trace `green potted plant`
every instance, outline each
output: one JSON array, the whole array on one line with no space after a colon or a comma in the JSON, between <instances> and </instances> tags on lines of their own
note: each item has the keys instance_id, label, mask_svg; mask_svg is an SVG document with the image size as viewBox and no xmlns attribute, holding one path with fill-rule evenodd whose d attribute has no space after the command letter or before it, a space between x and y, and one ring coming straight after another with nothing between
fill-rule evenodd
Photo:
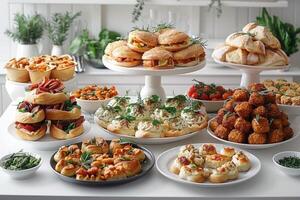
<instances>
[{"instance_id":1,"label":"green potted plant","mask_svg":"<svg viewBox=\"0 0 300 200\"><path fill-rule=\"evenodd\" d=\"M17 56L18 58L23 57L30 57L38 55L39 53L37 45L39 39L42 37L44 28L45 22L44 18L40 15L38 14L30 15L26 15L17 13L14 18L14 26L12 30L6 30L5 33L7 35L15 41L18 42L17 52Z\"/></svg>"},{"instance_id":2,"label":"green potted plant","mask_svg":"<svg viewBox=\"0 0 300 200\"><path fill-rule=\"evenodd\" d=\"M104 55L104 51L108 43L118 40L121 36L119 33L105 29L102 29L99 34L97 38L90 37L89 34L88 30L84 29L81 34L74 38L69 48L70 53L77 56L83 56L86 61L91 65L95 67L101 68L103 67L102 60L102 56Z\"/></svg>"},{"instance_id":3,"label":"green potted plant","mask_svg":"<svg viewBox=\"0 0 300 200\"><path fill-rule=\"evenodd\" d=\"M72 14L68 12L67 12L63 14L61 13L54 13L49 21L47 21L46 27L48 34L49 39L50 39L53 44L51 55L61 55L64 53L63 50L63 44L64 42L67 38L69 30L73 22L77 17L81 15L81 13L79 12Z\"/></svg>"},{"instance_id":4,"label":"green potted plant","mask_svg":"<svg viewBox=\"0 0 300 200\"><path fill-rule=\"evenodd\" d=\"M266 8L263 8L261 13L256 19L257 23L264 26L268 27L270 30L274 35L280 41L282 50L291 58L291 55L299 51L298 46L300 42L299 33L300 35L300 27L297 28L293 25L289 23L284 22L277 16L272 16L267 12ZM290 63L293 63L292 59L290 59Z\"/></svg>"}]
</instances>

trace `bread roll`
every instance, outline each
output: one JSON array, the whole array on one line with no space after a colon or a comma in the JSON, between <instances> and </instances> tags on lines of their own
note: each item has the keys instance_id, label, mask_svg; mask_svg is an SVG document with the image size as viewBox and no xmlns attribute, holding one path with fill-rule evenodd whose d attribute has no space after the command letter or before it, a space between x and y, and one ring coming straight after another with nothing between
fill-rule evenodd
<instances>
[{"instance_id":1,"label":"bread roll","mask_svg":"<svg viewBox=\"0 0 300 200\"><path fill-rule=\"evenodd\" d=\"M265 48L264 44L260 41L254 41L252 37L246 33L241 33L237 32L228 36L225 41L226 45L228 45L234 47L240 48L249 52L260 54L265 54Z\"/></svg>"},{"instance_id":2,"label":"bread roll","mask_svg":"<svg viewBox=\"0 0 300 200\"><path fill-rule=\"evenodd\" d=\"M32 124L40 122L44 120L45 118L45 113L43 109L40 109L39 111L35 113L27 112L21 112L17 110L16 115L16 121L21 123L28 124Z\"/></svg>"},{"instance_id":3,"label":"bread roll","mask_svg":"<svg viewBox=\"0 0 300 200\"><path fill-rule=\"evenodd\" d=\"M255 39L256 40L262 41L267 47L274 49L280 49L281 47L281 45L279 41L272 33L267 27L258 25L255 23L249 23L243 28L243 32L248 33L250 33Z\"/></svg>"}]
</instances>

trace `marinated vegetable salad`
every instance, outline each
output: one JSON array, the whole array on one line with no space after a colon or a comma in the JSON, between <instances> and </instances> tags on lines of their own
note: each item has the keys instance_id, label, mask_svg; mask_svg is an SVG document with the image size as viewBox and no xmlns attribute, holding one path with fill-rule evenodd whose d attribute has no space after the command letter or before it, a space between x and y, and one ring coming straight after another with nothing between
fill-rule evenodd
<instances>
[{"instance_id":1,"label":"marinated vegetable salad","mask_svg":"<svg viewBox=\"0 0 300 200\"><path fill-rule=\"evenodd\" d=\"M211 84L206 84L197 80L193 79L194 84L189 88L188 92L188 96L191 98L201 100L217 101L224 100L228 99L233 93L233 91L229 89L227 90L222 86L217 85L213 83Z\"/></svg>"},{"instance_id":2,"label":"marinated vegetable salad","mask_svg":"<svg viewBox=\"0 0 300 200\"><path fill-rule=\"evenodd\" d=\"M0 164L0 166L4 168L5 169L18 171L20 170L24 170L32 168L38 166L41 161L41 158L37 158L33 156L28 153L21 151L19 151L19 152L11 154L11 155L3 160Z\"/></svg>"}]
</instances>

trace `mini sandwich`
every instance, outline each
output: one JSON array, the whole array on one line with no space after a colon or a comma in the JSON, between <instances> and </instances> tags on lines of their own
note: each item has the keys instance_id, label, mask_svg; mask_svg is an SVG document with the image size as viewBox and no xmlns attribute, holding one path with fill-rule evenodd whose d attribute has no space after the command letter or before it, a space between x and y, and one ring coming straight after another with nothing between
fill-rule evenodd
<instances>
[{"instance_id":1,"label":"mini sandwich","mask_svg":"<svg viewBox=\"0 0 300 200\"><path fill-rule=\"evenodd\" d=\"M25 100L33 104L48 105L50 105L62 103L67 100L69 99L68 95L63 92L64 88L64 86L62 82L57 79L50 79L44 78L43 82L33 84L28 86L26 89Z\"/></svg>"},{"instance_id":2,"label":"mini sandwich","mask_svg":"<svg viewBox=\"0 0 300 200\"><path fill-rule=\"evenodd\" d=\"M141 64L141 54L136 52L132 50L127 46L121 46L119 47L118 47L112 51L112 62L117 65L127 67L133 67L138 65Z\"/></svg>"},{"instance_id":3,"label":"mini sandwich","mask_svg":"<svg viewBox=\"0 0 300 200\"><path fill-rule=\"evenodd\" d=\"M190 37L185 33L184 32L180 32L174 29L167 29L158 36L158 41L159 45L169 51L178 51L182 49L186 48L191 45Z\"/></svg>"},{"instance_id":4,"label":"mini sandwich","mask_svg":"<svg viewBox=\"0 0 300 200\"><path fill-rule=\"evenodd\" d=\"M175 65L178 66L186 67L187 66L193 66L199 64L199 62L203 61L205 57L205 55L204 48L199 44L194 44L182 50L174 53L174 57Z\"/></svg>"},{"instance_id":5,"label":"mini sandwich","mask_svg":"<svg viewBox=\"0 0 300 200\"><path fill-rule=\"evenodd\" d=\"M156 35L153 33L145 31L136 30L129 33L128 44L127 44L132 50L143 53L157 46L158 41L157 40L157 35Z\"/></svg>"},{"instance_id":6,"label":"mini sandwich","mask_svg":"<svg viewBox=\"0 0 300 200\"><path fill-rule=\"evenodd\" d=\"M30 104L29 102L24 101L20 103L19 104L17 108L15 128L16 126L16 134L21 138L25 140L35 141L43 137L46 133L47 125L46 127L45 119L45 115L44 110L40 107L42 106Z\"/></svg>"},{"instance_id":7,"label":"mini sandwich","mask_svg":"<svg viewBox=\"0 0 300 200\"><path fill-rule=\"evenodd\" d=\"M50 135L55 138L58 139L62 139L62 140L76 137L80 135L84 132L83 121L84 123L84 117L82 116L75 120L61 120L51 121L50 131Z\"/></svg>"},{"instance_id":8,"label":"mini sandwich","mask_svg":"<svg viewBox=\"0 0 300 200\"><path fill-rule=\"evenodd\" d=\"M105 49L105 57L109 59L112 59L112 51L117 48L122 46L126 46L127 44L128 43L124 40L118 40L120 41L115 41L108 44Z\"/></svg>"},{"instance_id":9,"label":"mini sandwich","mask_svg":"<svg viewBox=\"0 0 300 200\"><path fill-rule=\"evenodd\" d=\"M71 120L78 119L81 115L81 108L77 104L75 97L70 97L70 99L60 104L56 104L47 106L46 109L46 119L51 120L60 120L62 119L67 120Z\"/></svg>"},{"instance_id":10,"label":"mini sandwich","mask_svg":"<svg viewBox=\"0 0 300 200\"><path fill-rule=\"evenodd\" d=\"M174 63L172 53L160 47L156 47L144 53L142 58L143 60L143 66L152 68L161 69L165 69L174 68Z\"/></svg>"}]
</instances>

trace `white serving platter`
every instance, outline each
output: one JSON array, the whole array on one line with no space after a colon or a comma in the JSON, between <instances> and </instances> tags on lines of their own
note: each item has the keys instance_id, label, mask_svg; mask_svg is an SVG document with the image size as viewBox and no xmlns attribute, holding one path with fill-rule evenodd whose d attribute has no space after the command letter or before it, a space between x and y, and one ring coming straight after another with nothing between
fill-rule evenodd
<instances>
[{"instance_id":1,"label":"white serving platter","mask_svg":"<svg viewBox=\"0 0 300 200\"><path fill-rule=\"evenodd\" d=\"M196 71L201 69L205 66L206 62L205 60L201 62L197 65L189 67L177 67L170 69L150 69L142 66L130 67L125 67L116 65L112 63L104 56L102 59L104 65L108 68L112 70L128 74L140 75L159 76L171 75L182 74L191 72Z\"/></svg>"},{"instance_id":2,"label":"white serving platter","mask_svg":"<svg viewBox=\"0 0 300 200\"><path fill-rule=\"evenodd\" d=\"M199 130L201 131L192 132L192 133L176 137L172 137L156 138L139 138L132 136L118 134L111 132L104 128L100 126L97 122L97 118L98 117L94 116L94 120L96 125L102 130L111 135L118 138L125 138L129 140L134 143L139 144L157 144L157 145L170 143L180 141L194 136L198 134L204 134L205 130L206 129Z\"/></svg>"},{"instance_id":3,"label":"white serving platter","mask_svg":"<svg viewBox=\"0 0 300 200\"><path fill-rule=\"evenodd\" d=\"M227 62L223 62L218 60L214 58L214 60L215 62L224 66L241 70L245 70L260 71L272 70L285 69L289 68L289 65L279 66L271 66L255 65L247 65L231 63Z\"/></svg>"},{"instance_id":4,"label":"white serving platter","mask_svg":"<svg viewBox=\"0 0 300 200\"><path fill-rule=\"evenodd\" d=\"M288 105L282 104L278 104L279 109L282 111L283 111L289 115L287 116L299 116L300 114L300 106L294 105Z\"/></svg>"},{"instance_id":5,"label":"white serving platter","mask_svg":"<svg viewBox=\"0 0 300 200\"><path fill-rule=\"evenodd\" d=\"M259 159L257 157L250 153L246 151L235 148L236 151L243 151L248 158L250 159L251 163L251 167L249 171L245 172L240 172L239 174L239 178L235 180L230 181L223 183L209 183L211 182L198 183L189 181L179 178L179 176L169 171L170 168L178 153L181 146L176 147L168 150L164 152L159 155L156 161L156 167L159 172L164 176L173 181L184 184L196 186L201 187L221 187L230 186L244 182L252 178L259 173L259 172L261 168L261 163ZM214 144L219 153L221 149L227 145L218 144ZM198 144L192 144L197 148L199 148L203 143L196 143Z\"/></svg>"},{"instance_id":6,"label":"white serving platter","mask_svg":"<svg viewBox=\"0 0 300 200\"><path fill-rule=\"evenodd\" d=\"M291 122L291 128L293 128L294 132L294 133L293 137L287 140L280 142L276 143L262 144L253 144L237 143L222 139L216 136L212 130L210 128L210 124L211 122L214 118L210 120L209 120L207 128L207 133L208 131L209 135L218 140L224 143L226 143L230 145L245 149L264 149L273 147L277 146L290 142L295 139L299 136L299 125L297 127L297 121L295 118L293 121L289 121ZM299 122L299 120L300 118L298 118L298 124Z\"/></svg>"},{"instance_id":7,"label":"white serving platter","mask_svg":"<svg viewBox=\"0 0 300 200\"><path fill-rule=\"evenodd\" d=\"M46 135L42 138L40 140L34 141L29 141L23 140L16 135L15 130L15 125L16 124L12 123L8 126L8 132L10 136L18 142L22 144L22 146L34 149L41 150L56 150L60 147L66 145L79 142L84 138L85 138L89 131L90 131L91 127L90 123L86 120L83 124L84 128L84 133L74 138L63 140L59 140L52 137L50 135L47 130Z\"/></svg>"}]
</instances>

